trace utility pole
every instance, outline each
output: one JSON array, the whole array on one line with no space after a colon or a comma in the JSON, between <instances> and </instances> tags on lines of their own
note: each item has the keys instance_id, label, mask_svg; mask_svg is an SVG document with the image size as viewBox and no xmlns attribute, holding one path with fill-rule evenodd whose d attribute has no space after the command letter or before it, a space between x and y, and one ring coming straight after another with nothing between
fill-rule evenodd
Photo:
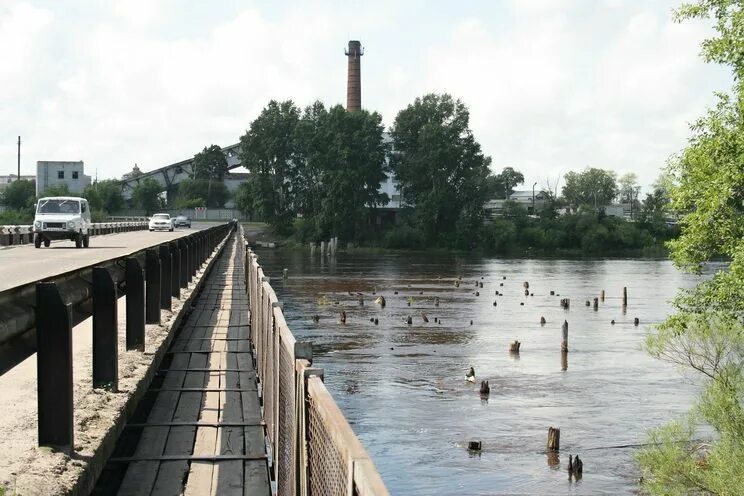
<instances>
[{"instance_id":1,"label":"utility pole","mask_svg":"<svg viewBox=\"0 0 744 496\"><path fill-rule=\"evenodd\" d=\"M18 143L17 164L17 180L21 180L20 163L20 154L21 140L21 136L18 136Z\"/></svg>"}]
</instances>

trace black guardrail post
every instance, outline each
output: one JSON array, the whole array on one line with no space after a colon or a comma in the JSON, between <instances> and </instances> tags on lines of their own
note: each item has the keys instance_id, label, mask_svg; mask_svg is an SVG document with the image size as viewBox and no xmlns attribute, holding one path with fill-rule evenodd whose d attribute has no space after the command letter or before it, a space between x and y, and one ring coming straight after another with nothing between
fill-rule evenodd
<instances>
[{"instance_id":1,"label":"black guardrail post","mask_svg":"<svg viewBox=\"0 0 744 496\"><path fill-rule=\"evenodd\" d=\"M73 412L72 338L72 317L70 305L64 304L55 283L39 281L36 285L36 303L37 363L38 445L54 448L71 455L74 447Z\"/></svg>"},{"instance_id":2,"label":"black guardrail post","mask_svg":"<svg viewBox=\"0 0 744 496\"><path fill-rule=\"evenodd\" d=\"M92 347L93 383L93 388L107 388L113 391L118 391L118 327L117 292L116 285L107 269L103 267L94 267L92 271L93 307L92 321L93 329Z\"/></svg>"},{"instance_id":3,"label":"black guardrail post","mask_svg":"<svg viewBox=\"0 0 744 496\"><path fill-rule=\"evenodd\" d=\"M181 288L187 288L189 279L188 272L188 247L186 241L182 238L178 240L178 244L180 253L180 269L179 267L180 276L179 283Z\"/></svg>"},{"instance_id":4,"label":"black guardrail post","mask_svg":"<svg viewBox=\"0 0 744 496\"><path fill-rule=\"evenodd\" d=\"M159 253L161 269L160 302L161 309L170 311L172 307L171 306L172 290L171 286L172 282L172 258L170 252L169 245L165 244L159 246Z\"/></svg>"},{"instance_id":5,"label":"black guardrail post","mask_svg":"<svg viewBox=\"0 0 744 496\"><path fill-rule=\"evenodd\" d=\"M161 269L158 249L151 248L146 251L146 323L151 324L160 324L161 294Z\"/></svg>"},{"instance_id":6,"label":"black guardrail post","mask_svg":"<svg viewBox=\"0 0 744 496\"><path fill-rule=\"evenodd\" d=\"M139 260L135 257L128 257L126 260L126 350L133 350L144 351L145 311L145 289L143 271Z\"/></svg>"},{"instance_id":7,"label":"black guardrail post","mask_svg":"<svg viewBox=\"0 0 744 496\"><path fill-rule=\"evenodd\" d=\"M177 241L173 241L169 243L169 249L171 256L172 263L171 284L171 295L176 298L180 299L180 266L181 268L180 250Z\"/></svg>"},{"instance_id":8,"label":"black guardrail post","mask_svg":"<svg viewBox=\"0 0 744 496\"><path fill-rule=\"evenodd\" d=\"M196 236L190 236L189 239L189 243L191 243L191 277L192 279L196 277L196 269L199 265L199 248L196 243Z\"/></svg>"}]
</instances>

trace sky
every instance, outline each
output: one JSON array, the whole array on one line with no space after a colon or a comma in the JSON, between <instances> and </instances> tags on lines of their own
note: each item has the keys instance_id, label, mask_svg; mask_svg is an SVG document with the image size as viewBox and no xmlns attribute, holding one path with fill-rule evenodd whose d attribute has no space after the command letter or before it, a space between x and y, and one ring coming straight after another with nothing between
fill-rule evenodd
<instances>
[{"instance_id":1,"label":"sky","mask_svg":"<svg viewBox=\"0 0 744 496\"><path fill-rule=\"evenodd\" d=\"M727 69L701 61L700 42L713 34L709 21L673 22L672 11L680 0L502 0L455 2L441 0L317 1L294 2L153 0L0 0L0 175L16 172L17 135L22 135L21 174L33 174L38 160L84 160L86 173L101 179L119 177L137 164L143 172L186 159L212 143L224 146L236 143L270 99L290 99L303 107L319 99L327 105L345 104L347 61L343 51L350 39L359 39L366 50L361 60L363 108L380 113L386 126L391 126L397 113L425 93L449 93L469 106L473 133L497 173L507 165L525 173L525 188L553 186L567 172L589 166L637 174L645 193L671 155L685 147L690 124L714 103L714 91L727 91L733 81Z\"/></svg>"}]
</instances>

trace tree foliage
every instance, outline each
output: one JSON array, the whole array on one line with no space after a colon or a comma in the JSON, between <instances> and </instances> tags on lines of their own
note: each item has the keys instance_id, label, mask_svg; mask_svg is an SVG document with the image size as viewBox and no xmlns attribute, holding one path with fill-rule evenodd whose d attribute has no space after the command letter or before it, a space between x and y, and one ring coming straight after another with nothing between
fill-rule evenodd
<instances>
[{"instance_id":1,"label":"tree foliage","mask_svg":"<svg viewBox=\"0 0 744 496\"><path fill-rule=\"evenodd\" d=\"M489 178L491 191L490 191L489 196L497 198L508 198L514 191L515 187L524 183L524 175L520 172L511 167L505 167L501 173L494 175Z\"/></svg>"},{"instance_id":2,"label":"tree foliage","mask_svg":"<svg viewBox=\"0 0 744 496\"><path fill-rule=\"evenodd\" d=\"M67 196L72 196L68 186L65 182L47 187L40 196L41 197Z\"/></svg>"},{"instance_id":3,"label":"tree foliage","mask_svg":"<svg viewBox=\"0 0 744 496\"><path fill-rule=\"evenodd\" d=\"M225 203L229 200L230 195L226 185L222 181L207 179L187 179L179 183L177 192L176 203L176 208L188 208L201 207L205 206L211 208L224 208Z\"/></svg>"},{"instance_id":4,"label":"tree foliage","mask_svg":"<svg viewBox=\"0 0 744 496\"><path fill-rule=\"evenodd\" d=\"M240 156L243 164L253 174L250 179L254 209L259 216L281 230L287 230L291 224L293 209L292 186L294 182L295 166L293 160L295 153L294 133L300 116L300 110L291 100L280 102L271 100L256 119L252 122L248 131L240 139Z\"/></svg>"},{"instance_id":5,"label":"tree foliage","mask_svg":"<svg viewBox=\"0 0 744 496\"><path fill-rule=\"evenodd\" d=\"M473 236L478 230L483 218L483 205L488 195L488 183L490 159L483 154L469 127L469 111L463 103L446 94L427 94L398 113L391 132L394 144L392 166L407 201L411 203L428 241L440 244L457 231L458 246L465 248L474 241Z\"/></svg>"},{"instance_id":6,"label":"tree foliage","mask_svg":"<svg viewBox=\"0 0 744 496\"><path fill-rule=\"evenodd\" d=\"M618 195L618 188L616 182L616 174L612 171L595 168L587 168L581 172L567 172L564 177L565 184L562 191L563 197L567 203L579 206L591 206L598 208L608 204Z\"/></svg>"},{"instance_id":7,"label":"tree foliage","mask_svg":"<svg viewBox=\"0 0 744 496\"><path fill-rule=\"evenodd\" d=\"M102 180L95 183L97 192L101 199L103 209L110 214L113 214L119 211L124 207L125 201L122 194L122 190L120 182L116 180Z\"/></svg>"},{"instance_id":8,"label":"tree foliage","mask_svg":"<svg viewBox=\"0 0 744 496\"><path fill-rule=\"evenodd\" d=\"M22 180L18 180L10 183L6 188L0 197L0 203L1 203L11 209L19 210L31 207L34 203L36 198L35 193L36 184L35 181Z\"/></svg>"},{"instance_id":9,"label":"tree foliage","mask_svg":"<svg viewBox=\"0 0 744 496\"><path fill-rule=\"evenodd\" d=\"M349 240L356 240L363 237L369 209L387 202L387 195L379 193L380 183L385 179L386 149L382 136L383 130L381 114L364 111L348 112L339 104L325 111L321 104L316 103L305 110L300 124L297 128L297 162L303 165L297 169L295 177L297 205L304 217L314 220L316 237L337 236Z\"/></svg>"},{"instance_id":10,"label":"tree foliage","mask_svg":"<svg viewBox=\"0 0 744 496\"><path fill-rule=\"evenodd\" d=\"M703 42L703 56L708 60L731 65L737 82L731 95L721 94L717 105L694 124L688 146L669 166L678 185L671 190L672 207L681 212L681 236L669 243L673 260L678 267L696 273L708 262L720 256L730 261L727 267L691 290L681 292L675 301L677 313L665 321L647 340L647 346L652 355L698 372L706 379L702 393L684 428L678 422L652 433L652 439L659 441L659 445L643 451L639 457L645 476L647 490L657 494L687 494L691 493L740 494L744 483L744 323L744 166L741 159L744 154L744 89L741 81L744 65L744 6L741 2L725 0L702 0L696 3L683 5L677 12L677 19L714 17L718 36ZM703 445L692 441L699 424L706 424L715 430L714 439Z\"/></svg>"},{"instance_id":11,"label":"tree foliage","mask_svg":"<svg viewBox=\"0 0 744 496\"><path fill-rule=\"evenodd\" d=\"M215 145L210 145L194 156L193 163L193 168L192 179L222 181L228 172L228 165L226 157L219 146Z\"/></svg>"},{"instance_id":12,"label":"tree foliage","mask_svg":"<svg viewBox=\"0 0 744 496\"><path fill-rule=\"evenodd\" d=\"M162 207L162 202L160 196L164 188L155 180L151 178L146 178L143 180L139 181L133 190L132 197L132 201L135 207L141 209L145 210L147 215L154 213Z\"/></svg>"}]
</instances>

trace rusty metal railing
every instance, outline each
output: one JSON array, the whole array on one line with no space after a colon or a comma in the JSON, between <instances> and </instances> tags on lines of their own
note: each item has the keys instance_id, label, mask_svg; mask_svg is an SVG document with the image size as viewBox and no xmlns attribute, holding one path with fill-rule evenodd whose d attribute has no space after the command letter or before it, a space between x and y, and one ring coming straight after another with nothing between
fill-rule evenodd
<instances>
[{"instance_id":1,"label":"rusty metal railing","mask_svg":"<svg viewBox=\"0 0 744 496\"><path fill-rule=\"evenodd\" d=\"M312 367L311 344L297 341L287 326L280 304L254 253L246 245L244 254L246 279L251 315L251 338L256 360L256 368L261 387L266 434L271 448L270 460L271 472L280 496L383 496L389 494L371 459L323 383L323 370Z\"/></svg>"}]
</instances>

